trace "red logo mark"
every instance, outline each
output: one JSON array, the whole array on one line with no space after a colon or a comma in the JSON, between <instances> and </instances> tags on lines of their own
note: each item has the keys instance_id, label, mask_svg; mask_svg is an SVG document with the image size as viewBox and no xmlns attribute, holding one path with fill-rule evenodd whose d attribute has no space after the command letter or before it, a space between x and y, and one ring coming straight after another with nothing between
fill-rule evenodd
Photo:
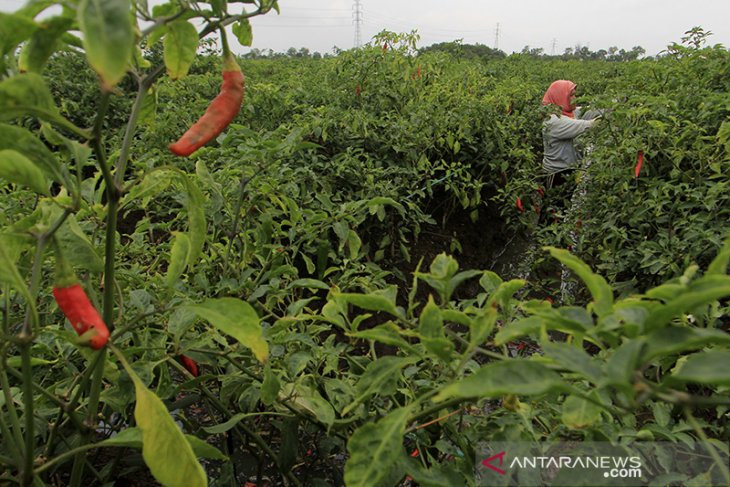
<instances>
[{"instance_id":1,"label":"red logo mark","mask_svg":"<svg viewBox=\"0 0 730 487\"><path fill-rule=\"evenodd\" d=\"M482 461L482 465L502 475L506 475L506 471L499 468L491 464L492 460L499 459L499 465L502 466L504 461L505 451L503 451L490 457Z\"/></svg>"}]
</instances>

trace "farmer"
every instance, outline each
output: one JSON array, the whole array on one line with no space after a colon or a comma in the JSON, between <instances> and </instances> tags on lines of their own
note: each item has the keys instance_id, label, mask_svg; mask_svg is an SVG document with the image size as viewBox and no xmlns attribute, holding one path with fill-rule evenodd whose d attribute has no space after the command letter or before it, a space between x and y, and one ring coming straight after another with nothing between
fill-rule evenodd
<instances>
[{"instance_id":1,"label":"farmer","mask_svg":"<svg viewBox=\"0 0 730 487\"><path fill-rule=\"evenodd\" d=\"M575 94L577 85L573 82L568 80L557 80L552 83L545 93L542 102L544 106L555 106L561 110L559 114L552 113L543 124L543 134L544 150L543 167L548 175L548 188L560 184L565 181L565 172L574 168L582 156L574 144L574 139L593 126L599 113L595 111L590 111L581 119L576 118Z\"/></svg>"}]
</instances>

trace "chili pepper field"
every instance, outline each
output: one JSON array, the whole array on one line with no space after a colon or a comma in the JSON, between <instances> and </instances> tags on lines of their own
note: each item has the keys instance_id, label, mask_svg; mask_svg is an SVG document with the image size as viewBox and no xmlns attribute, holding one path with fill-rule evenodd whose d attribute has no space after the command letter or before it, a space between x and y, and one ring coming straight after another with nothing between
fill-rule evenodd
<instances>
[{"instance_id":1,"label":"chili pepper field","mask_svg":"<svg viewBox=\"0 0 730 487\"><path fill-rule=\"evenodd\" d=\"M41 21L38 17L52 2L36 2L0 18L0 485L438 486L487 485L478 476L483 442L662 442L704 450L706 463L650 462L644 472L658 485L727 485L730 430L730 276L730 52L697 27L654 58L614 61L523 54L476 56L459 43L422 50L416 33L381 32L369 45L326 56L231 56L225 36L251 45L250 17L279 8L272 0L248 1L249 15L230 16L219 0L202 13L173 2L148 10L144 2L82 0ZM542 93L557 78L578 84L578 105L604 113L594 127L577 141L586 159L564 184L550 187L542 170Z\"/></svg>"}]
</instances>

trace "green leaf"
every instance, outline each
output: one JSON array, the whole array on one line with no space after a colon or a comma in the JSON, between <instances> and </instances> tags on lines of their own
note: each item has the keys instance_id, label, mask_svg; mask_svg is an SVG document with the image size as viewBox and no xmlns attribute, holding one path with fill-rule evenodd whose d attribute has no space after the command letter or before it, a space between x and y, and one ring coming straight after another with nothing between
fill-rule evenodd
<instances>
[{"instance_id":1,"label":"green leaf","mask_svg":"<svg viewBox=\"0 0 730 487\"><path fill-rule=\"evenodd\" d=\"M54 121L60 118L50 92L42 77L35 73L25 73L5 79L0 84L0 119L7 120L27 115L33 115L48 121Z\"/></svg>"},{"instance_id":2,"label":"green leaf","mask_svg":"<svg viewBox=\"0 0 730 487\"><path fill-rule=\"evenodd\" d=\"M544 364L522 359L512 359L483 366L473 374L457 382L445 387L434 397L433 401L438 402L453 398L485 398L500 397L508 394L523 395L539 395L555 391L563 390L567 387L557 373L547 368Z\"/></svg>"},{"instance_id":3,"label":"green leaf","mask_svg":"<svg viewBox=\"0 0 730 487\"><path fill-rule=\"evenodd\" d=\"M8 235L4 235L0 234L0 282L7 284L17 291L31 303L30 294L23 278L16 267L16 263L20 256L21 250L17 240Z\"/></svg>"},{"instance_id":4,"label":"green leaf","mask_svg":"<svg viewBox=\"0 0 730 487\"><path fill-rule=\"evenodd\" d=\"M378 359L372 362L368 365L356 384L356 390L358 395L353 402L343 409L342 417L348 414L367 399L376 394L381 394L386 395L394 393L398 382L402 378L401 374L401 370L405 367L418 361L418 357L406 357L386 356Z\"/></svg>"},{"instance_id":5,"label":"green leaf","mask_svg":"<svg viewBox=\"0 0 730 487\"><path fill-rule=\"evenodd\" d=\"M246 418L251 417L260 417L262 413L258 412L254 412L252 413L239 413L234 415L228 420L223 423L211 426L205 427L201 427L204 431L210 434L219 434L224 433L235 427L239 422Z\"/></svg>"},{"instance_id":6,"label":"green leaf","mask_svg":"<svg viewBox=\"0 0 730 487\"><path fill-rule=\"evenodd\" d=\"M103 272L104 266L104 261L98 254L89 239L79 225L74 215L69 215L64 223L58 230L55 235L60 244L68 257L69 262L74 266L94 272ZM53 207L52 214L60 216L61 212L60 208Z\"/></svg>"},{"instance_id":7,"label":"green leaf","mask_svg":"<svg viewBox=\"0 0 730 487\"><path fill-rule=\"evenodd\" d=\"M678 354L686 351L699 349L709 345L721 345L730 346L730 334L721 330L700 328L694 328L674 326L655 331L646 337L646 346L641 362L646 363L663 356Z\"/></svg>"},{"instance_id":8,"label":"green leaf","mask_svg":"<svg viewBox=\"0 0 730 487\"><path fill-rule=\"evenodd\" d=\"M52 54L62 46L61 40L66 31L70 29L73 23L71 18L59 16L60 17L54 17L43 22L27 43L25 43L20 53L18 62L21 72L29 71L39 73L42 71L47 61Z\"/></svg>"},{"instance_id":9,"label":"green leaf","mask_svg":"<svg viewBox=\"0 0 730 487\"><path fill-rule=\"evenodd\" d=\"M306 278L293 280L288 286L288 288L304 288L325 290L329 290L330 286L324 282L316 279Z\"/></svg>"},{"instance_id":10,"label":"green leaf","mask_svg":"<svg viewBox=\"0 0 730 487\"><path fill-rule=\"evenodd\" d=\"M54 181L59 182L63 181L61 166L57 158L46 146L42 141L31 132L24 128L12 125L0 123L0 150L13 150L20 153L31 161L39 168L43 171L45 175Z\"/></svg>"},{"instance_id":11,"label":"green leaf","mask_svg":"<svg viewBox=\"0 0 730 487\"><path fill-rule=\"evenodd\" d=\"M404 339L402 334L404 331L393 322L390 321L366 330L359 331L352 333L348 333L348 336L361 339L378 341L387 345L395 346L404 350L413 351L413 347Z\"/></svg>"},{"instance_id":12,"label":"green leaf","mask_svg":"<svg viewBox=\"0 0 730 487\"><path fill-rule=\"evenodd\" d=\"M543 319L537 316L530 316L532 317L523 318L513 322L508 323L500 330L496 334L494 340L496 345L500 346L521 337L538 333L543 325Z\"/></svg>"},{"instance_id":13,"label":"green leaf","mask_svg":"<svg viewBox=\"0 0 730 487\"><path fill-rule=\"evenodd\" d=\"M205 215L205 198L200 188L191 178L180 172L187 194L186 207L188 218L188 236L190 240L190 250L188 256L187 264L190 269L197 264L203 249L207 234L207 225Z\"/></svg>"},{"instance_id":14,"label":"green leaf","mask_svg":"<svg viewBox=\"0 0 730 487\"><path fill-rule=\"evenodd\" d=\"M251 350L260 362L266 362L268 358L268 345L263 336L263 332L258 315L251 305L244 301L235 298L225 297L227 298L209 299L198 305L189 305L185 307L204 319L216 328L234 338Z\"/></svg>"},{"instance_id":15,"label":"green leaf","mask_svg":"<svg viewBox=\"0 0 730 487\"><path fill-rule=\"evenodd\" d=\"M195 487L208 485L206 474L197 459L191 446L168 412L164 404L157 395L145 387L141 380L119 352L115 352L135 385L136 402L134 412L134 416L142 435L142 453L144 460L153 476L162 484L168 487Z\"/></svg>"},{"instance_id":16,"label":"green leaf","mask_svg":"<svg viewBox=\"0 0 730 487\"><path fill-rule=\"evenodd\" d=\"M264 368L264 379L261 387L260 394L261 400L265 406L270 406L277 400L279 391L281 387L280 381L275 373L271 369L270 363L268 361Z\"/></svg>"},{"instance_id":17,"label":"green leaf","mask_svg":"<svg viewBox=\"0 0 730 487\"><path fill-rule=\"evenodd\" d=\"M191 244L187 234L180 232L173 232L173 242L170 253L170 258L166 276L166 284L169 288L173 287L184 271L187 264Z\"/></svg>"},{"instance_id":18,"label":"green leaf","mask_svg":"<svg viewBox=\"0 0 730 487\"><path fill-rule=\"evenodd\" d=\"M440 308L435 303L432 296L429 295L428 301L421 312L419 319L419 326L418 330L421 336L429 338L443 338L444 336L443 319Z\"/></svg>"},{"instance_id":19,"label":"green leaf","mask_svg":"<svg viewBox=\"0 0 730 487\"><path fill-rule=\"evenodd\" d=\"M677 366L671 375L671 378L678 381L721 386L730 386L730 367L726 366L730 363L730 350L712 350L712 351L697 353L689 356Z\"/></svg>"},{"instance_id":20,"label":"green leaf","mask_svg":"<svg viewBox=\"0 0 730 487\"><path fill-rule=\"evenodd\" d=\"M300 384L295 387L290 384L283 384L280 395L289 398L289 404L312 415L323 424L331 427L335 419L335 412L331 404L322 396L314 385L310 384Z\"/></svg>"},{"instance_id":21,"label":"green leaf","mask_svg":"<svg viewBox=\"0 0 730 487\"><path fill-rule=\"evenodd\" d=\"M22 154L14 150L8 149L0 150L0 179L4 179L9 182L24 186L42 195L49 195L49 183L45 178L43 172L29 159Z\"/></svg>"},{"instance_id":22,"label":"green leaf","mask_svg":"<svg viewBox=\"0 0 730 487\"><path fill-rule=\"evenodd\" d=\"M578 396L569 395L563 404L561 418L563 423L570 428L575 429L582 429L592 425L599 421L602 410L599 406Z\"/></svg>"},{"instance_id":23,"label":"green leaf","mask_svg":"<svg viewBox=\"0 0 730 487\"><path fill-rule=\"evenodd\" d=\"M410 414L410 407L397 408L375 423L367 423L356 430L351 436L347 446L349 458L345 466L344 483L349 487L368 487L382 485L389 477L391 468L398 462L407 420Z\"/></svg>"},{"instance_id":24,"label":"green leaf","mask_svg":"<svg viewBox=\"0 0 730 487\"><path fill-rule=\"evenodd\" d=\"M699 279L691 283L685 291L667 303L656 307L650 312L645 321L645 331L649 332L663 328L675 318L683 314L694 310L703 305L709 304L717 300L730 296L730 276L711 274Z\"/></svg>"},{"instance_id":25,"label":"green leaf","mask_svg":"<svg viewBox=\"0 0 730 487\"><path fill-rule=\"evenodd\" d=\"M194 61L199 42L198 34L196 28L190 23L184 20L177 20L167 25L167 31L163 43L163 52L164 60L168 75L173 79L178 79L186 76L193 61Z\"/></svg>"},{"instance_id":26,"label":"green leaf","mask_svg":"<svg viewBox=\"0 0 730 487\"><path fill-rule=\"evenodd\" d=\"M12 51L22 42L30 37L38 27L33 20L21 15L10 13L0 13L0 57L4 56Z\"/></svg>"},{"instance_id":27,"label":"green leaf","mask_svg":"<svg viewBox=\"0 0 730 487\"><path fill-rule=\"evenodd\" d=\"M605 366L605 374L609 384L612 384L620 388L625 392L629 392L633 390L634 375L640 364L640 360L645 343L644 340L637 339L627 341L618 347L609 358Z\"/></svg>"},{"instance_id":28,"label":"green leaf","mask_svg":"<svg viewBox=\"0 0 730 487\"><path fill-rule=\"evenodd\" d=\"M585 283L593 298L593 308L599 317L610 313L613 306L613 292L610 286L603 277L597 274L593 273L589 266L566 250L550 247L546 247L550 254L564 265L570 269Z\"/></svg>"},{"instance_id":29,"label":"green leaf","mask_svg":"<svg viewBox=\"0 0 730 487\"><path fill-rule=\"evenodd\" d=\"M730 237L724 241L723 246L715 258L708 267L705 275L723 275L727 274L728 266L730 263ZM723 126L726 125L730 128L730 122L723 122Z\"/></svg>"},{"instance_id":30,"label":"green leaf","mask_svg":"<svg viewBox=\"0 0 730 487\"><path fill-rule=\"evenodd\" d=\"M234 23L232 27L232 31L241 45L251 47L253 40L253 34L251 24L247 18Z\"/></svg>"},{"instance_id":31,"label":"green leaf","mask_svg":"<svg viewBox=\"0 0 730 487\"><path fill-rule=\"evenodd\" d=\"M595 384L596 384L602 379L603 375L602 371L596 360L589 356L587 352L581 348L565 343L544 342L541 346L546 355L551 358L562 367L566 369L580 374Z\"/></svg>"},{"instance_id":32,"label":"green leaf","mask_svg":"<svg viewBox=\"0 0 730 487\"><path fill-rule=\"evenodd\" d=\"M348 303L366 310L373 311L379 311L386 312L396 317L401 315L395 304L394 300L382 294L374 293L367 294L347 293L333 293L333 297L338 300L342 300Z\"/></svg>"},{"instance_id":33,"label":"green leaf","mask_svg":"<svg viewBox=\"0 0 730 487\"><path fill-rule=\"evenodd\" d=\"M35 357L31 357L30 362L31 366L44 365L49 365L54 364L58 362L58 360L54 360L52 361ZM6 361L7 365L11 367L18 368L22 367L22 357L16 356L8 357Z\"/></svg>"},{"instance_id":34,"label":"green leaf","mask_svg":"<svg viewBox=\"0 0 730 487\"><path fill-rule=\"evenodd\" d=\"M495 308L489 307L488 309L472 319L471 321L470 340L470 351L483 344L491 334L494 329L499 314Z\"/></svg>"},{"instance_id":35,"label":"green leaf","mask_svg":"<svg viewBox=\"0 0 730 487\"><path fill-rule=\"evenodd\" d=\"M80 29L83 34L83 43L89 63L100 76L104 89L109 91L124 77L132 57L135 44L134 28L132 22L130 0L81 0L78 9L78 21Z\"/></svg>"}]
</instances>

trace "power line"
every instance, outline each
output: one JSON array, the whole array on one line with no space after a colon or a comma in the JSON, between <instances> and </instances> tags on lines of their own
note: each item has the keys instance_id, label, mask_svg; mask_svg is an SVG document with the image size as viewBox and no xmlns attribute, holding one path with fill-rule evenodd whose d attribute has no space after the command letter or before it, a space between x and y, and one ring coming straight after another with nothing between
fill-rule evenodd
<instances>
[{"instance_id":1,"label":"power line","mask_svg":"<svg viewBox=\"0 0 730 487\"><path fill-rule=\"evenodd\" d=\"M353 11L353 21L355 25L354 47L357 48L361 47L362 41L361 32L362 16L362 12L360 0L354 0Z\"/></svg>"}]
</instances>

